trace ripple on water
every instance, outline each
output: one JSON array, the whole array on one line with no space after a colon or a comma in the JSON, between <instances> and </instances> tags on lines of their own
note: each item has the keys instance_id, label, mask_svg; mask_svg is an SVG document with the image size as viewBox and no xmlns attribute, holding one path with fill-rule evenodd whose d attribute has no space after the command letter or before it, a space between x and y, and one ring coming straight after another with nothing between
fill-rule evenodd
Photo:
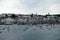
<instances>
[{"instance_id":1,"label":"ripple on water","mask_svg":"<svg viewBox=\"0 0 60 40\"><path fill-rule=\"evenodd\" d=\"M6 40L2 37L0 37L0 40Z\"/></svg>"}]
</instances>

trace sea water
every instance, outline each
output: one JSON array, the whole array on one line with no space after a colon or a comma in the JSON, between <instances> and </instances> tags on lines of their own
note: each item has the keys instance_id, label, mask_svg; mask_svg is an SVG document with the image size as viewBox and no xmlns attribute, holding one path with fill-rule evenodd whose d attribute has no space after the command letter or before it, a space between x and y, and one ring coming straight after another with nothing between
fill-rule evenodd
<instances>
[{"instance_id":1,"label":"sea water","mask_svg":"<svg viewBox=\"0 0 60 40\"><path fill-rule=\"evenodd\" d=\"M40 25L0 25L0 29L3 29L1 28L6 27L6 29L1 32L3 33L0 33L0 40L60 40L60 25L52 26L52 29L49 25L48 27L44 25L43 24L41 29L39 26ZM9 26L9 32L7 28L7 27ZM50 29L49 30L49 28L50 28Z\"/></svg>"}]
</instances>

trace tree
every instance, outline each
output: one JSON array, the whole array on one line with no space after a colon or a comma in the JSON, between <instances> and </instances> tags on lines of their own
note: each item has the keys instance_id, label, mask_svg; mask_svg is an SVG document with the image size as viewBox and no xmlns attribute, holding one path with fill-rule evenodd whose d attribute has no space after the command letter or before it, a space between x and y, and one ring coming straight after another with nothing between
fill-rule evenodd
<instances>
[{"instance_id":1,"label":"tree","mask_svg":"<svg viewBox=\"0 0 60 40\"><path fill-rule=\"evenodd\" d=\"M11 18L16 18L17 17L14 13L13 15L12 13Z\"/></svg>"},{"instance_id":2,"label":"tree","mask_svg":"<svg viewBox=\"0 0 60 40\"><path fill-rule=\"evenodd\" d=\"M31 18L33 18L33 12L31 15Z\"/></svg>"},{"instance_id":3,"label":"tree","mask_svg":"<svg viewBox=\"0 0 60 40\"><path fill-rule=\"evenodd\" d=\"M7 16L9 15L5 14L5 18L9 17Z\"/></svg>"}]
</instances>

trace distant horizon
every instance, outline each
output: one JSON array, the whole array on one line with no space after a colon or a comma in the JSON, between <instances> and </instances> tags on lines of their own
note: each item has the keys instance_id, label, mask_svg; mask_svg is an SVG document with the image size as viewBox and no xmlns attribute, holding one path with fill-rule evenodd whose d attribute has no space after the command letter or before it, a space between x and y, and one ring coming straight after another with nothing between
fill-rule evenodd
<instances>
[{"instance_id":1,"label":"distant horizon","mask_svg":"<svg viewBox=\"0 0 60 40\"><path fill-rule=\"evenodd\" d=\"M43 15L47 15L48 13L44 14L43 14L31 13L26 14L24 13L0 13L1 14L18 14L27 15L32 14ZM54 14L49 13L50 15L53 15L60 14L60 13L52 13Z\"/></svg>"}]
</instances>

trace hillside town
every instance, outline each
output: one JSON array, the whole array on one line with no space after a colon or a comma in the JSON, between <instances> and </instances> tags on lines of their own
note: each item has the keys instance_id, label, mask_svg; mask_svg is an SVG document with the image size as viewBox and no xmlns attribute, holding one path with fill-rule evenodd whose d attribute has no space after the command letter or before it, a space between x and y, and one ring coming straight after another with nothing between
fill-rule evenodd
<instances>
[{"instance_id":1,"label":"hillside town","mask_svg":"<svg viewBox=\"0 0 60 40\"><path fill-rule=\"evenodd\" d=\"M53 14L55 15L50 15L49 13L45 15L41 15L33 14L34 13L26 15L18 14L0 14L0 25L10 25L14 24L21 25L26 25L24 24L28 25L33 24L31 25L42 24L60 24L60 14L55 14L57 15Z\"/></svg>"}]
</instances>

